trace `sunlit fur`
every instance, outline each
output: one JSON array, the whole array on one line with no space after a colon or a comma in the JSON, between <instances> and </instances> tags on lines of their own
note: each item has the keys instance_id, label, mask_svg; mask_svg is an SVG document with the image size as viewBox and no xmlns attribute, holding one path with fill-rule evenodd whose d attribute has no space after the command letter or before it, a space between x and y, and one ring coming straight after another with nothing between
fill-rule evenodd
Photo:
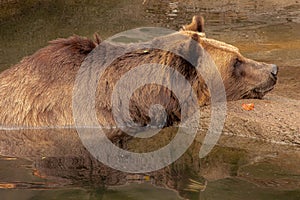
<instances>
[{"instance_id":1,"label":"sunlit fur","mask_svg":"<svg viewBox=\"0 0 300 200\"><path fill-rule=\"evenodd\" d=\"M72 102L73 88L76 75L82 63L87 56L101 41L97 35L95 41L77 36L73 36L66 39L58 39L52 42L32 55L24 58L21 62L0 74L0 125L5 126L67 126L75 124L72 113ZM267 92L271 90L276 82L276 77L271 74L271 65L254 61L243 57L236 47L211 39L206 38L204 33L197 32L199 25L187 27L197 27L197 30L183 30L175 34L182 34L190 36L178 43L169 43L176 48L181 48L182 52L190 53L189 45L191 38L196 41L208 52L220 71L225 87L228 101L244 98L262 98ZM129 70L143 64L152 63L157 63L170 66L180 72L191 84L197 95L199 106L209 105L210 95L205 82L192 65L182 58L169 52L153 50L143 50L129 53L117 59L105 72L106 79L99 82L99 86L96 95L96 108L99 122L114 125L111 109L110 99L112 90L117 80ZM180 108L178 100L170 90L153 84L144 87L135 92L131 100L130 112L134 121L143 126L149 124L148 110L151 104L161 103L165 106L168 117L167 125L171 125L175 122L180 120ZM194 19L193 23L198 22ZM200 22L203 26L204 21Z\"/></svg>"}]
</instances>

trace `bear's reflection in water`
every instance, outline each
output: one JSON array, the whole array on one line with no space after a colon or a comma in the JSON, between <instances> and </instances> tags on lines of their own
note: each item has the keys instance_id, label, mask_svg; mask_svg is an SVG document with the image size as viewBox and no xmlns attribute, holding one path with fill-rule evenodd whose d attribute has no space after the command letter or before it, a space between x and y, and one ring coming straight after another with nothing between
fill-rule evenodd
<instances>
[{"instance_id":1,"label":"bear's reflection in water","mask_svg":"<svg viewBox=\"0 0 300 200\"><path fill-rule=\"evenodd\" d=\"M1 147L1 155L7 157L16 157L32 161L32 165L29 169L33 175L42 179L39 184L26 180L20 183L16 177L0 185L10 184L11 188L19 188L35 189L68 188L72 187L89 188L97 195L109 194L112 188L127 191L126 187L113 187L127 185L135 187L136 183L147 183L177 191L180 196L190 199L199 199L201 195L207 197L220 197L234 194L238 198L246 199L255 197L266 196L271 197L284 195L290 191L295 191L292 195L299 195L300 180L299 176L300 152L292 147L281 146L262 143L243 138L239 138L231 136L222 136L217 146L205 158L199 159L199 151L203 137L199 133L194 142L181 158L169 166L154 172L138 174L125 173L106 166L92 156L83 145L75 129L55 129L31 130L2 130L0 135ZM122 141L113 141L116 145L121 146L129 151L140 152L147 152L159 148L174 137L178 128L167 127L163 129L160 138L156 138L141 139L132 139L126 138ZM142 190L152 188L141 184Z\"/></svg>"}]
</instances>

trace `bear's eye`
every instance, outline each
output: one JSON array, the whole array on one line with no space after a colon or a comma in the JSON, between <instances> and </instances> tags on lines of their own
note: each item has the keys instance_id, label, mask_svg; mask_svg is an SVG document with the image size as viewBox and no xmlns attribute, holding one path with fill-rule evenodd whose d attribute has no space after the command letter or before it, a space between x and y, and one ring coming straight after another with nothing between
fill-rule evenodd
<instances>
[{"instance_id":1,"label":"bear's eye","mask_svg":"<svg viewBox=\"0 0 300 200\"><path fill-rule=\"evenodd\" d=\"M233 67L234 65L234 68L238 68L242 63L242 60L241 62L238 58L236 59L235 59L234 63Z\"/></svg>"}]
</instances>

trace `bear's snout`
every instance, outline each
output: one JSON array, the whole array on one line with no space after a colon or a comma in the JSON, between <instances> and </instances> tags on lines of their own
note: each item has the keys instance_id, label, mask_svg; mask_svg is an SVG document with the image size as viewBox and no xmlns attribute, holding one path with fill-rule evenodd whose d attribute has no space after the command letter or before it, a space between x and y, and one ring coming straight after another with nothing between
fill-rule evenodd
<instances>
[{"instance_id":1,"label":"bear's snout","mask_svg":"<svg viewBox=\"0 0 300 200\"><path fill-rule=\"evenodd\" d=\"M271 74L276 77L278 73L278 69L277 65L273 64L272 65Z\"/></svg>"},{"instance_id":2,"label":"bear's snout","mask_svg":"<svg viewBox=\"0 0 300 200\"><path fill-rule=\"evenodd\" d=\"M278 73L278 69L277 65L273 64L272 63L271 70L271 74L276 77Z\"/></svg>"},{"instance_id":3,"label":"bear's snout","mask_svg":"<svg viewBox=\"0 0 300 200\"><path fill-rule=\"evenodd\" d=\"M277 65L274 64L270 64L270 76L274 83L274 85L275 85L277 81L278 69Z\"/></svg>"}]
</instances>

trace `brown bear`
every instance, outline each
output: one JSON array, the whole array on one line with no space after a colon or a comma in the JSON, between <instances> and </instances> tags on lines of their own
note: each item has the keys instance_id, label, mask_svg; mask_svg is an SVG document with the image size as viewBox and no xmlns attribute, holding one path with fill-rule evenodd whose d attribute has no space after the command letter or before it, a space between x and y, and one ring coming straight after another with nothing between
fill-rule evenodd
<instances>
[{"instance_id":1,"label":"brown bear","mask_svg":"<svg viewBox=\"0 0 300 200\"><path fill-rule=\"evenodd\" d=\"M72 109L72 101L74 86L77 74L83 62L99 44L100 40L96 36L96 41L77 36L73 36L69 38L51 41L49 45L30 56L25 58L19 63L0 74L0 126L22 126L26 127L39 126L70 126L74 125ZM187 55L191 52L198 53L195 49L195 43L209 54L218 68L224 84L227 100L236 100L246 98L261 98L274 87L277 78L277 69L276 65L253 61L242 56L237 47L212 39L206 38L203 32L204 22L202 17L194 16L191 24L185 26L175 34L187 36L185 40L173 42L167 39L164 44L164 39L173 36L166 36L149 42L159 43L179 49L183 54ZM210 92L204 80L192 64L178 55L161 49L140 49L123 55L114 61L105 71L100 78L96 92L95 107L100 124L115 125L110 100L114 87L119 79L128 71L144 64L155 63L167 65L176 70L188 80L196 94L200 107L210 103ZM130 100L130 115L135 122L142 126L146 126L152 122L148 112L152 104L161 104L166 110L166 125L171 125L175 122L180 121L181 115L181 110L178 99L170 89L154 84L149 84L136 89ZM90 62L97 60L97 56L91 56ZM171 81L167 77L165 81Z\"/></svg>"}]
</instances>

